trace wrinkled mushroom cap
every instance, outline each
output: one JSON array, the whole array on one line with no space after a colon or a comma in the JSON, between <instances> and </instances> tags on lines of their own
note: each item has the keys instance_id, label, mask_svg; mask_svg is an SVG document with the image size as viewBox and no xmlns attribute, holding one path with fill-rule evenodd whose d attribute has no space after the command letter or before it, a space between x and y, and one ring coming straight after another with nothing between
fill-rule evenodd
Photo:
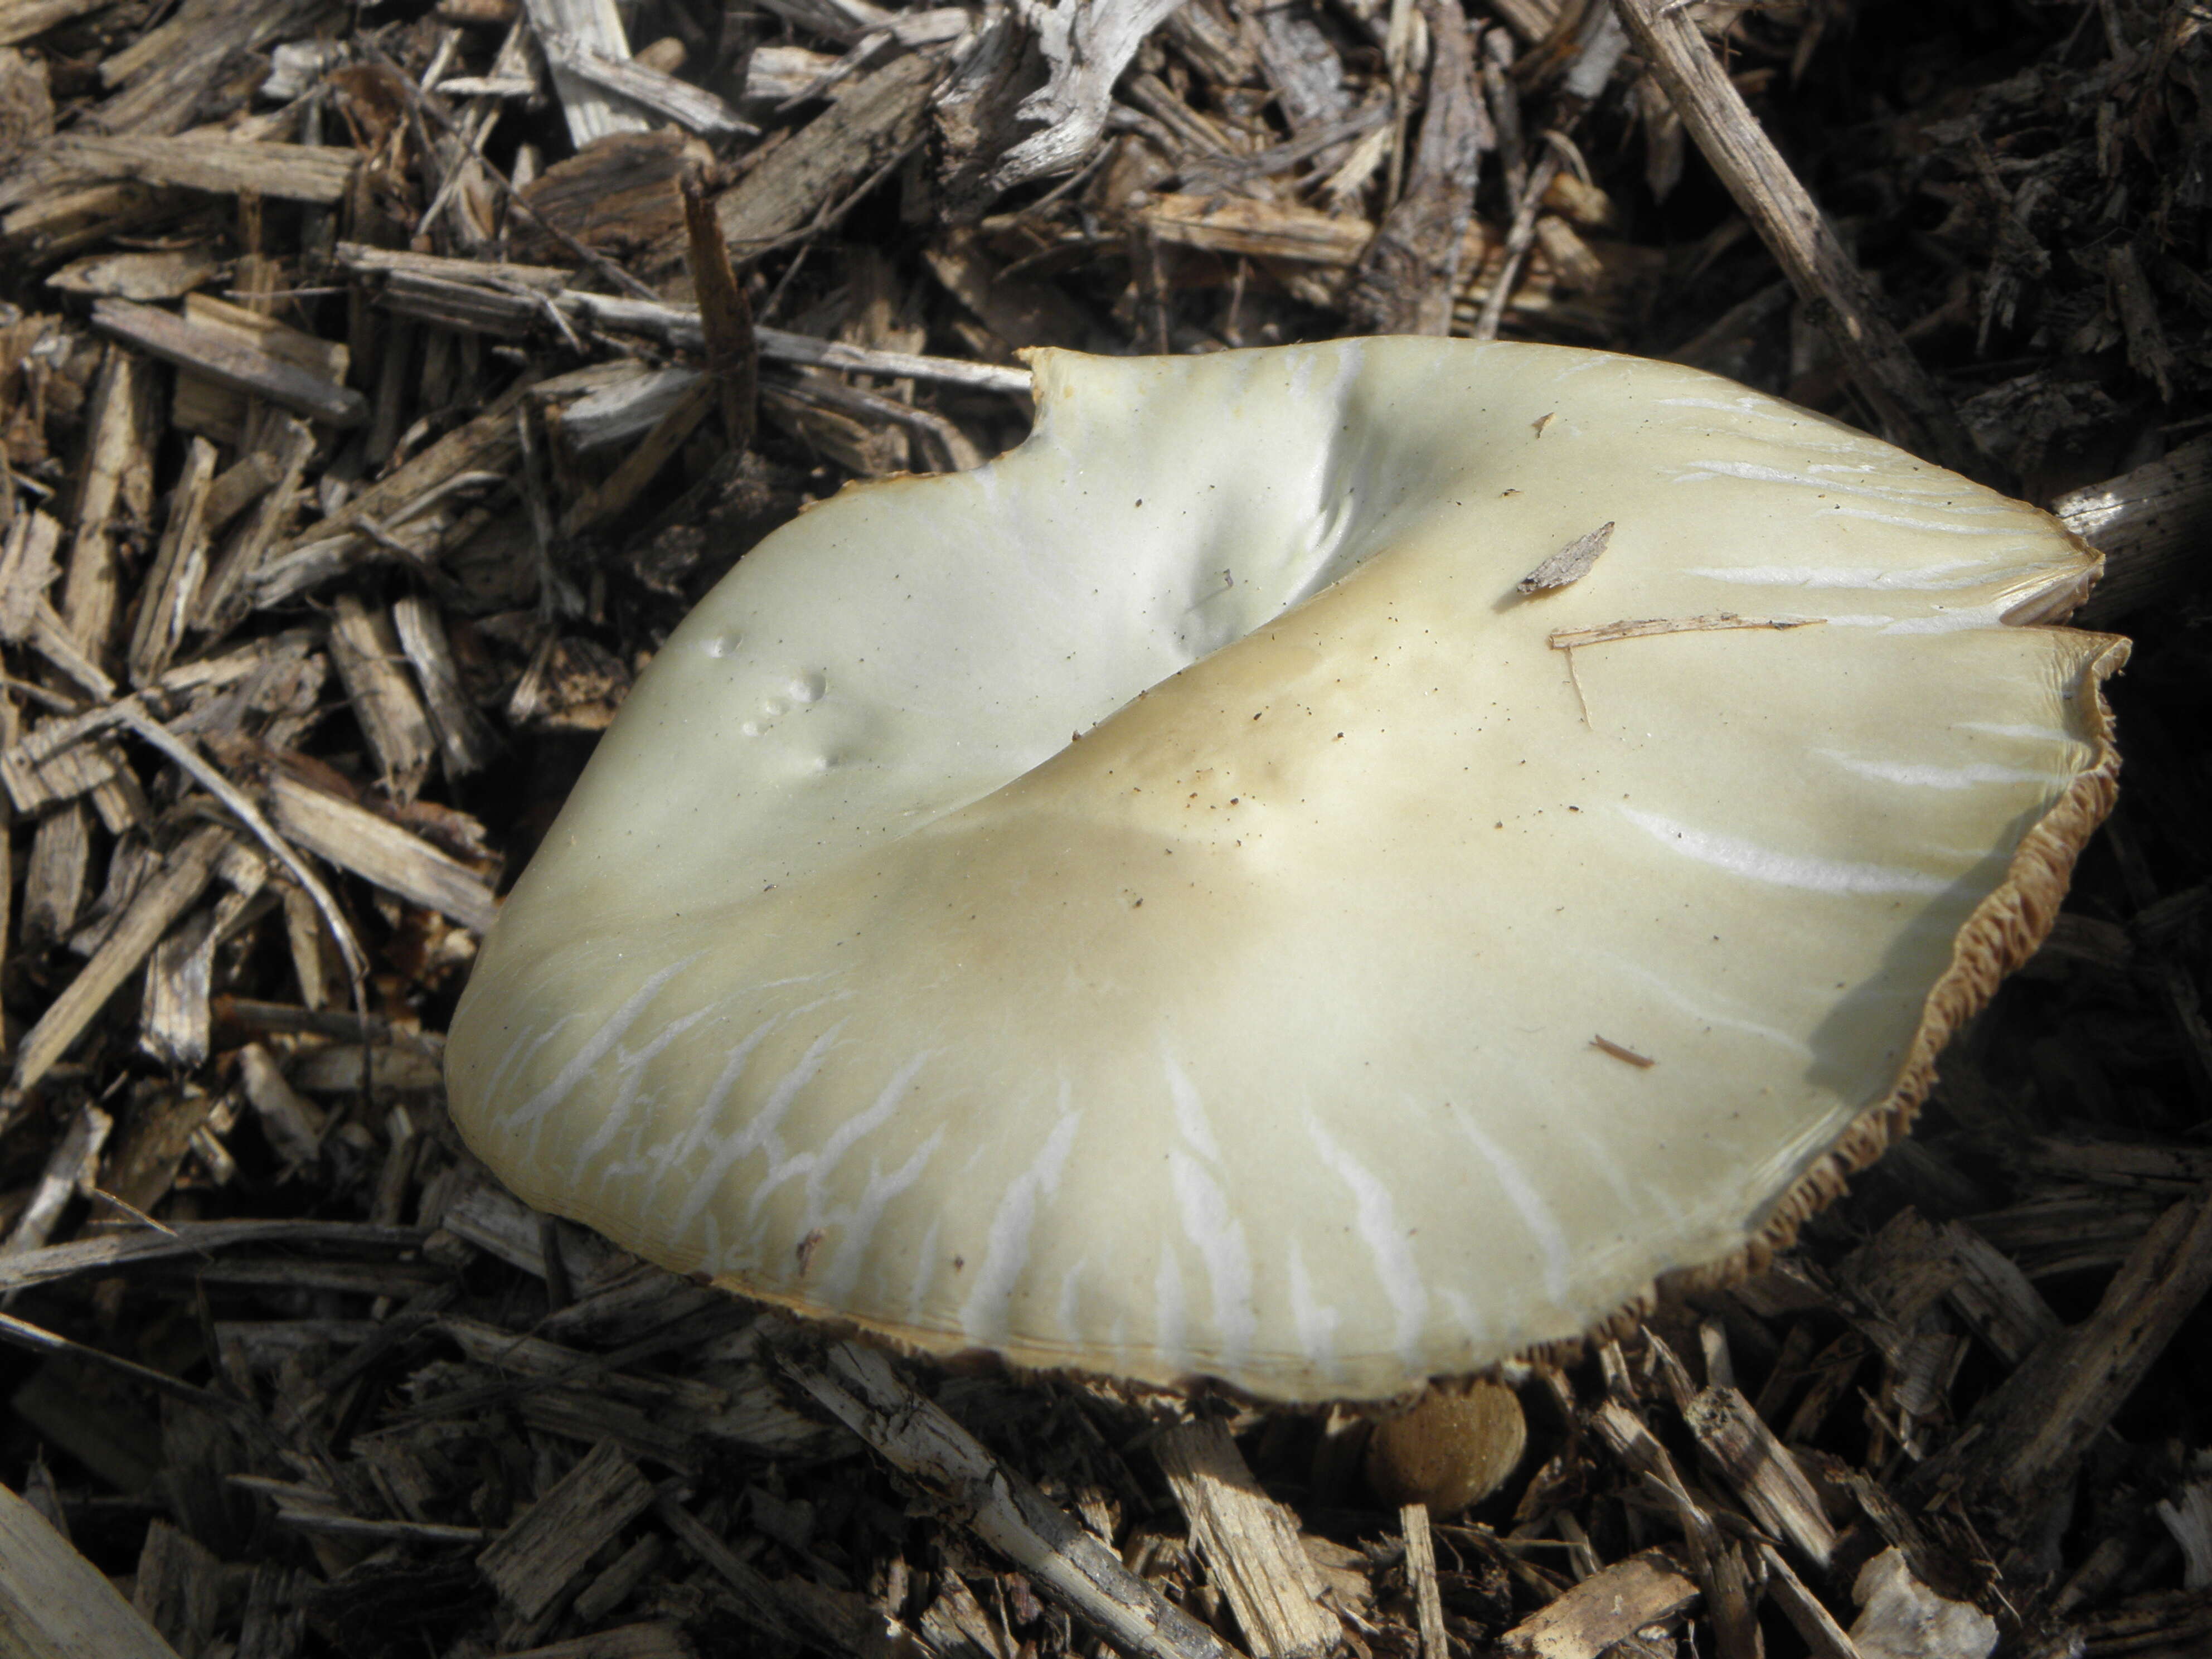
<instances>
[{"instance_id":1,"label":"wrinkled mushroom cap","mask_svg":"<svg viewBox=\"0 0 2212 1659\"><path fill-rule=\"evenodd\" d=\"M918 1348L1173 1386L1209 1377L1268 1400L1378 1399L1589 1332L1671 1273L1725 1270L1778 1237L1910 1119L1942 1041L2046 931L2076 850L2109 805L2116 763L2098 684L2125 643L2044 625L2085 592L2097 560L2046 516L1821 417L1679 366L1552 347L1388 339L1151 361L1036 354L1037 429L1018 452L971 473L854 489L763 542L667 640L504 908L454 1023L447 1064L456 1122L517 1193L666 1265ZM1616 527L1586 575L1527 597L1516 583L1603 521ZM1664 629L1561 650L1559 637L1628 620Z\"/></svg>"}]
</instances>

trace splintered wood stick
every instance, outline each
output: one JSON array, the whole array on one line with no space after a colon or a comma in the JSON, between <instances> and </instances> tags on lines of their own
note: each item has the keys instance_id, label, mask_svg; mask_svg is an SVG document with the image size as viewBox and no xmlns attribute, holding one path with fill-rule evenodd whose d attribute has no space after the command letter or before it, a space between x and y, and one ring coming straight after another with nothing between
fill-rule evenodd
<instances>
[{"instance_id":1,"label":"splintered wood stick","mask_svg":"<svg viewBox=\"0 0 2212 1659\"><path fill-rule=\"evenodd\" d=\"M731 451L742 453L750 444L755 429L759 353L751 310L742 283L733 272L727 247L697 170L687 171L681 184L689 241L688 259L707 347L708 373L720 388L722 424Z\"/></svg>"},{"instance_id":2,"label":"splintered wood stick","mask_svg":"<svg viewBox=\"0 0 2212 1659\"><path fill-rule=\"evenodd\" d=\"M104 298L95 301L93 319L96 331L236 392L263 398L301 415L343 429L362 424L368 416L368 404L362 394L266 351L246 344L218 330L199 325L167 311L127 301Z\"/></svg>"},{"instance_id":3,"label":"splintered wood stick","mask_svg":"<svg viewBox=\"0 0 2212 1659\"><path fill-rule=\"evenodd\" d=\"M701 350L706 343L699 309L648 299L567 291L574 273L560 267L483 263L341 242L335 255L347 275L372 283L381 308L449 329L520 336L557 318L574 317L586 325L647 335L680 348ZM858 346L768 327L755 328L760 356L771 361L1014 393L1027 393L1032 379L1025 368ZM1332 262L1348 264L1371 234L1371 228L1358 224L1347 234L1340 224L1329 234L1343 246ZM1329 216L1298 210L1291 222L1327 221Z\"/></svg>"},{"instance_id":4,"label":"splintered wood stick","mask_svg":"<svg viewBox=\"0 0 2212 1659\"><path fill-rule=\"evenodd\" d=\"M406 595L394 603L391 612L399 646L421 684L425 708L443 755L447 775L457 778L488 765L498 750L498 736L465 695L441 617L434 603L420 595Z\"/></svg>"},{"instance_id":5,"label":"splintered wood stick","mask_svg":"<svg viewBox=\"0 0 2212 1659\"><path fill-rule=\"evenodd\" d=\"M279 770L271 775L264 793L275 823L284 836L322 858L410 901L436 910L479 934L488 930L498 910L490 884L464 864L386 818Z\"/></svg>"},{"instance_id":6,"label":"splintered wood stick","mask_svg":"<svg viewBox=\"0 0 2212 1659\"><path fill-rule=\"evenodd\" d=\"M943 1512L1022 1568L1039 1590L1097 1628L1115 1649L1140 1659L1237 1659L1234 1650L1127 1569L1109 1548L1050 1502L1019 1474L1005 1467L934 1402L904 1382L885 1356L851 1343L839 1343L819 1368L784 1356L783 1369L817 1402L886 1460L921 1484L943 1505Z\"/></svg>"},{"instance_id":7,"label":"splintered wood stick","mask_svg":"<svg viewBox=\"0 0 2212 1659\"><path fill-rule=\"evenodd\" d=\"M2192 441L2126 474L2069 491L2050 503L2060 521L2105 554L2106 569L2073 621L2081 627L2106 627L2137 609L2181 592L2196 580L2205 541L2212 532L2212 436Z\"/></svg>"},{"instance_id":8,"label":"splintered wood stick","mask_svg":"<svg viewBox=\"0 0 2212 1659\"><path fill-rule=\"evenodd\" d=\"M380 608L372 610L353 592L341 592L335 600L328 638L331 658L392 798L403 803L412 800L425 781L438 747L431 721L404 665L399 641L391 616Z\"/></svg>"},{"instance_id":9,"label":"splintered wood stick","mask_svg":"<svg viewBox=\"0 0 2212 1659\"><path fill-rule=\"evenodd\" d=\"M759 130L742 118L728 104L708 90L680 80L636 58L612 57L585 40L556 31L541 31L539 38L550 64L572 84L580 81L649 110L695 132L709 137L736 133L757 134Z\"/></svg>"},{"instance_id":10,"label":"splintered wood stick","mask_svg":"<svg viewBox=\"0 0 2212 1659\"><path fill-rule=\"evenodd\" d=\"M222 194L250 191L264 197L333 206L345 197L361 153L349 148L243 141L222 137L70 135L62 152L80 167L144 183Z\"/></svg>"},{"instance_id":11,"label":"splintered wood stick","mask_svg":"<svg viewBox=\"0 0 2212 1659\"><path fill-rule=\"evenodd\" d=\"M1401 1528L1405 1541L1405 1571L1415 1601L1417 1622L1424 1659L1451 1659L1443 1618L1428 1508L1421 1503L1405 1504L1401 1510Z\"/></svg>"},{"instance_id":12,"label":"splintered wood stick","mask_svg":"<svg viewBox=\"0 0 2212 1659\"><path fill-rule=\"evenodd\" d=\"M2164 1211L2131 1251L2087 1319L2047 1336L1968 1419L1964 1431L1946 1452L1920 1466L1906 1484L1905 1497L1924 1502L1954 1491L2007 1539L2029 1537L2069 1491L2083 1457L2212 1287L2212 1183Z\"/></svg>"},{"instance_id":13,"label":"splintered wood stick","mask_svg":"<svg viewBox=\"0 0 2212 1659\"><path fill-rule=\"evenodd\" d=\"M1701 1591L1676 1559L1662 1550L1650 1550L1619 1562L1580 1582L1500 1638L1498 1650L1516 1659L1592 1659L1650 1626L1664 1624L1686 1613L1698 1602Z\"/></svg>"},{"instance_id":14,"label":"splintered wood stick","mask_svg":"<svg viewBox=\"0 0 2212 1659\"><path fill-rule=\"evenodd\" d=\"M2002 486L2003 468L1979 447L1935 381L1879 307L1874 291L1832 227L1763 130L1711 50L1689 10L1668 0L1614 0L1615 8L1643 57L1702 151L1791 281L1802 301L1850 369L1854 382L1902 445L1954 471Z\"/></svg>"},{"instance_id":15,"label":"splintered wood stick","mask_svg":"<svg viewBox=\"0 0 2212 1659\"><path fill-rule=\"evenodd\" d=\"M1763 1541L1759 1546L1759 1557L1767 1574L1767 1593L1796 1630L1817 1659L1862 1659L1861 1650L1774 1547Z\"/></svg>"},{"instance_id":16,"label":"splintered wood stick","mask_svg":"<svg viewBox=\"0 0 2212 1659\"><path fill-rule=\"evenodd\" d=\"M111 0L12 0L12 3L0 5L0 46L7 46L33 38L74 18L103 9Z\"/></svg>"},{"instance_id":17,"label":"splintered wood stick","mask_svg":"<svg viewBox=\"0 0 2212 1659\"><path fill-rule=\"evenodd\" d=\"M1324 1654L1340 1644L1342 1632L1337 1618L1321 1605L1323 1581L1300 1540L1297 1517L1261 1490L1224 1422L1210 1419L1170 1426L1154 1442L1154 1451L1212 1578L1228 1600L1245 1641L1260 1659L1289 1659Z\"/></svg>"},{"instance_id":18,"label":"splintered wood stick","mask_svg":"<svg viewBox=\"0 0 2212 1659\"><path fill-rule=\"evenodd\" d=\"M24 1039L5 1096L0 1096L0 1128L12 1122L21 1109L22 1097L56 1065L118 988L140 967L164 933L199 896L213 877L218 860L233 838L230 830L210 824L197 830L167 857L161 870L140 890L118 926L65 989L58 995Z\"/></svg>"},{"instance_id":19,"label":"splintered wood stick","mask_svg":"<svg viewBox=\"0 0 2212 1659\"><path fill-rule=\"evenodd\" d=\"M44 1246L71 1196L92 1185L97 1173L100 1155L112 1128L112 1117L88 1101L80 1107L69 1127L56 1143L40 1179L0 1252L11 1255Z\"/></svg>"},{"instance_id":20,"label":"splintered wood stick","mask_svg":"<svg viewBox=\"0 0 2212 1659\"><path fill-rule=\"evenodd\" d=\"M1752 1517L1776 1536L1791 1544L1810 1562L1824 1571L1828 1567L1838 1539L1809 1480L1794 1455L1753 1408L1746 1396L1732 1387L1711 1387L1686 1402L1682 1416L1698 1445L1700 1455L1741 1498Z\"/></svg>"},{"instance_id":21,"label":"splintered wood stick","mask_svg":"<svg viewBox=\"0 0 2212 1659\"><path fill-rule=\"evenodd\" d=\"M65 1540L28 1502L0 1486L0 1631L5 1631L8 1651L33 1659L177 1659L175 1650L118 1593L111 1581Z\"/></svg>"},{"instance_id":22,"label":"splintered wood stick","mask_svg":"<svg viewBox=\"0 0 2212 1659\"><path fill-rule=\"evenodd\" d=\"M648 131L653 124L629 102L610 95L596 81L575 71L572 59L584 51L605 59L626 64L630 57L629 44L613 0L525 0L529 19L551 64L554 84L572 140L578 150L611 133Z\"/></svg>"}]
</instances>

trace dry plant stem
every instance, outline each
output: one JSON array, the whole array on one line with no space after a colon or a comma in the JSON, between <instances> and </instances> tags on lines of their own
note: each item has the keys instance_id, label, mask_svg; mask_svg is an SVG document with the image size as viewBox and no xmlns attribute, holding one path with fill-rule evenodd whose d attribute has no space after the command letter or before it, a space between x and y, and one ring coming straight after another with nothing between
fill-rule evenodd
<instances>
[{"instance_id":1,"label":"dry plant stem","mask_svg":"<svg viewBox=\"0 0 2212 1659\"><path fill-rule=\"evenodd\" d=\"M0 1313L0 1343L29 1352L67 1356L92 1368L110 1372L135 1384L203 1409L266 1447L275 1448L276 1437L253 1408L211 1389L200 1388L167 1373L79 1342L13 1316Z\"/></svg>"},{"instance_id":2,"label":"dry plant stem","mask_svg":"<svg viewBox=\"0 0 2212 1659\"><path fill-rule=\"evenodd\" d=\"M1127 1570L1113 1553L1048 1500L1021 1476L1004 1467L936 1404L906 1384L884 1355L851 1343L840 1343L820 1369L785 1358L785 1370L812 1398L885 1459L920 1484L946 1513L1021 1568L1041 1591L1096 1628L1116 1650L1140 1659L1234 1659L1236 1651Z\"/></svg>"},{"instance_id":3,"label":"dry plant stem","mask_svg":"<svg viewBox=\"0 0 2212 1659\"><path fill-rule=\"evenodd\" d=\"M1897 441L1926 458L2004 489L2004 468L1979 448L1935 382L1879 308L1874 291L1831 225L1760 127L1686 9L1662 0L1613 0L1641 54L1702 151L1791 281L1801 298Z\"/></svg>"},{"instance_id":4,"label":"dry plant stem","mask_svg":"<svg viewBox=\"0 0 2212 1659\"><path fill-rule=\"evenodd\" d=\"M1678 633L1754 629L1781 630L1820 624L1824 618L1781 617L1747 617L1724 612L1686 617L1628 619L1584 629L1558 630L1547 636L1550 648L1571 653L1579 647Z\"/></svg>"},{"instance_id":5,"label":"dry plant stem","mask_svg":"<svg viewBox=\"0 0 2212 1659\"><path fill-rule=\"evenodd\" d=\"M214 1251L238 1245L325 1244L340 1248L398 1254L418 1249L426 1236L422 1228L336 1222L257 1219L253 1220L179 1224L161 1232L118 1232L100 1234L0 1259L0 1294L125 1269L140 1262L207 1257Z\"/></svg>"},{"instance_id":6,"label":"dry plant stem","mask_svg":"<svg viewBox=\"0 0 2212 1659\"><path fill-rule=\"evenodd\" d=\"M1482 43L1481 81L1498 137L1498 146L1510 199L1518 203L1527 190L1527 167L1518 94L1508 76L1515 58L1510 33L1500 28L1486 33Z\"/></svg>"},{"instance_id":7,"label":"dry plant stem","mask_svg":"<svg viewBox=\"0 0 2212 1659\"><path fill-rule=\"evenodd\" d=\"M684 1547L724 1578L738 1594L744 1609L744 1616L757 1626L786 1640L797 1639L782 1618L775 1584L730 1549L725 1541L682 1504L672 1492L659 1497L654 1506L656 1513Z\"/></svg>"},{"instance_id":8,"label":"dry plant stem","mask_svg":"<svg viewBox=\"0 0 2212 1659\"><path fill-rule=\"evenodd\" d=\"M636 500L699 426L726 389L711 374L693 383L605 482L574 501L559 525L562 539L569 539L617 517Z\"/></svg>"},{"instance_id":9,"label":"dry plant stem","mask_svg":"<svg viewBox=\"0 0 2212 1659\"><path fill-rule=\"evenodd\" d=\"M555 267L506 267L343 243L337 250L337 263L350 275L381 281L380 304L393 313L461 331L522 335L549 319L564 325L569 313L598 330L645 335L684 349L703 349L703 327L696 307L564 290L569 273ZM760 356L768 360L1026 395L1031 384L1029 370L1017 367L860 347L767 327L755 328Z\"/></svg>"},{"instance_id":10,"label":"dry plant stem","mask_svg":"<svg viewBox=\"0 0 2212 1659\"><path fill-rule=\"evenodd\" d=\"M740 453L749 446L755 428L759 356L750 308L743 287L732 269L728 250L696 171L685 173L682 185L691 273L707 347L707 374L720 387L722 425L731 451Z\"/></svg>"},{"instance_id":11,"label":"dry plant stem","mask_svg":"<svg viewBox=\"0 0 2212 1659\"><path fill-rule=\"evenodd\" d=\"M1392 118L1391 106L1380 100L1303 136L1250 155L1210 155L1181 163L1181 173L1167 180L1196 194L1217 193L1249 179L1278 174L1344 141L1361 136ZM1068 184L1079 184L1107 159L1103 152ZM1018 260L1001 275L1012 275L1026 265ZM1040 209L1053 198L1048 198L1036 204ZM1065 185L1055 189L1055 196L1068 188Z\"/></svg>"}]
</instances>

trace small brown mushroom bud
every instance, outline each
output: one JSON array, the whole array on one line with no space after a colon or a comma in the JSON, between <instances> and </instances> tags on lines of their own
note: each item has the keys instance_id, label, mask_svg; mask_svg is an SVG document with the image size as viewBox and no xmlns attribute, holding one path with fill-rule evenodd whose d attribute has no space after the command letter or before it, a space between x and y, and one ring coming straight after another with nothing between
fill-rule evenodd
<instances>
[{"instance_id":1,"label":"small brown mushroom bud","mask_svg":"<svg viewBox=\"0 0 2212 1659\"><path fill-rule=\"evenodd\" d=\"M1431 1388L1408 1413L1377 1423L1369 1442L1364 1463L1365 1480L1377 1498L1394 1507L1419 1502L1437 1516L1454 1513L1493 1493L1518 1464L1527 1442L1525 1421L1515 1392L1498 1382L1484 1378L1461 1390Z\"/></svg>"}]
</instances>

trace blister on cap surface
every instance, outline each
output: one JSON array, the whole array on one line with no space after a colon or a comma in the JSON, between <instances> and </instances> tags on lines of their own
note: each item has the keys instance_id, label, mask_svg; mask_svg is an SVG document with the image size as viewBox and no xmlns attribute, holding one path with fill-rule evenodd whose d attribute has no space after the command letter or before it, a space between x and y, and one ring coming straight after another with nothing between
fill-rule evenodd
<instances>
[{"instance_id":1,"label":"blister on cap surface","mask_svg":"<svg viewBox=\"0 0 2212 1659\"><path fill-rule=\"evenodd\" d=\"M2108 805L2116 763L2098 684L2125 643L2021 621L2063 613L2097 562L2045 515L1820 417L1687 368L1569 349L1400 338L1159 360L1036 355L1038 428L1021 449L975 472L849 489L763 541L678 629L638 684L485 945L447 1051L453 1114L468 1140L519 1194L666 1265L920 1347L1170 1385L1212 1376L1263 1399L1377 1399L1589 1330L1667 1273L1723 1266L1782 1231L1910 1117L1941 1039L2048 928L2075 852ZM1525 597L1516 583L1605 521L1615 526L1587 574ZM1560 650L1558 637L1628 621L1663 629Z\"/></svg>"}]
</instances>

